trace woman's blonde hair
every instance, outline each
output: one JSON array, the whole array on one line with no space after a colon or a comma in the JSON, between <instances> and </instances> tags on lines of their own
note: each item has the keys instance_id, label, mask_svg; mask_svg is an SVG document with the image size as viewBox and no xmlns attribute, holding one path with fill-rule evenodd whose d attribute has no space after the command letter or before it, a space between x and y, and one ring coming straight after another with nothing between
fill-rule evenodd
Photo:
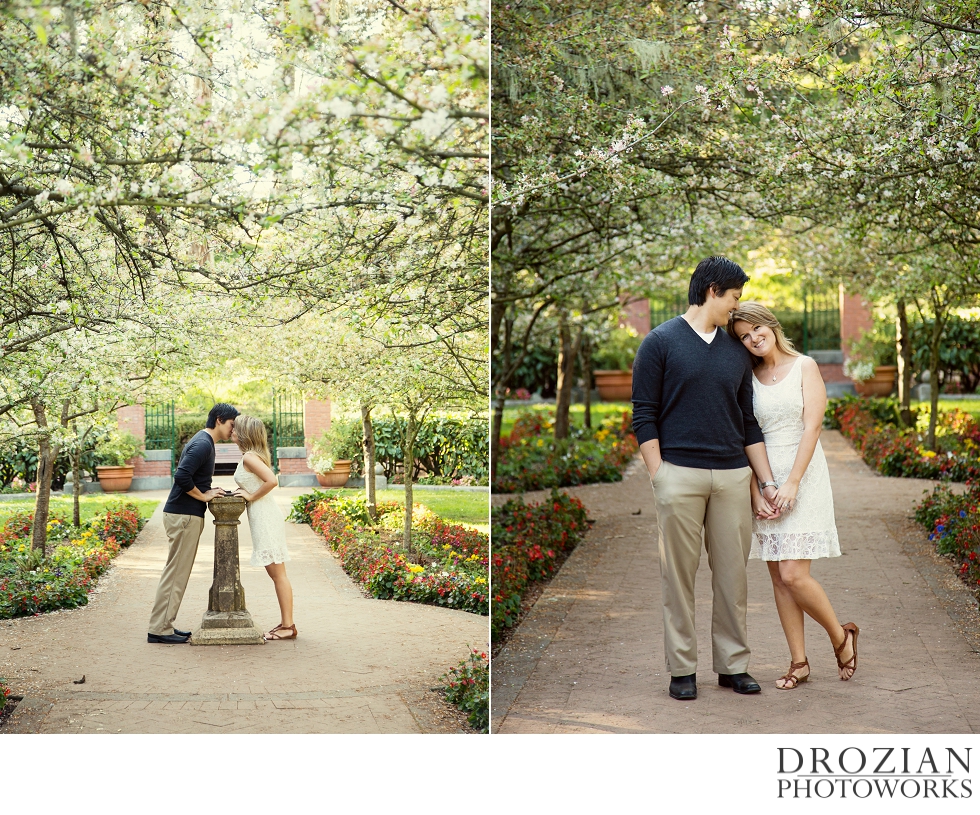
<instances>
[{"instance_id":1,"label":"woman's blonde hair","mask_svg":"<svg viewBox=\"0 0 980 815\"><path fill-rule=\"evenodd\" d=\"M255 452L266 465L271 467L271 457L266 429L262 420L256 417L240 414L235 419L235 431L238 445L243 452Z\"/></svg>"},{"instance_id":2,"label":"woman's blonde hair","mask_svg":"<svg viewBox=\"0 0 980 815\"><path fill-rule=\"evenodd\" d=\"M769 309L759 303L750 301L739 305L738 309L733 312L728 322L727 329L729 335L741 342L741 338L736 333L734 329L735 322L740 321L746 322L753 326L764 325L772 329L775 337L775 343L778 350L793 357L802 355L794 347L792 341L787 338L778 320ZM753 367L762 364L762 358L751 354Z\"/></svg>"}]
</instances>

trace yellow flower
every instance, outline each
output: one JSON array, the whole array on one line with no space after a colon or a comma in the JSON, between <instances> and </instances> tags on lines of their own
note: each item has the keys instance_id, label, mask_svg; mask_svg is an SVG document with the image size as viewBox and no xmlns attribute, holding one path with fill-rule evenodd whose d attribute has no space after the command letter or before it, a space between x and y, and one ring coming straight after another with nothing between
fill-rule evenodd
<instances>
[{"instance_id":1,"label":"yellow flower","mask_svg":"<svg viewBox=\"0 0 980 815\"><path fill-rule=\"evenodd\" d=\"M922 452L922 455L926 458L932 458L937 456L936 452L931 450L927 450Z\"/></svg>"},{"instance_id":2,"label":"yellow flower","mask_svg":"<svg viewBox=\"0 0 980 815\"><path fill-rule=\"evenodd\" d=\"M419 573L424 571L424 567L420 565L414 565L409 567L409 571L413 573Z\"/></svg>"}]
</instances>

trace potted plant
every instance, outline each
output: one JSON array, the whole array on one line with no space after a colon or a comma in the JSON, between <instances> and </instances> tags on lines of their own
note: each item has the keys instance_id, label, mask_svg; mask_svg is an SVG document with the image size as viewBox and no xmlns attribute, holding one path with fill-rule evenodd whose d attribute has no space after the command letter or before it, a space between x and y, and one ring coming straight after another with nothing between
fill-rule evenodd
<instances>
[{"instance_id":1,"label":"potted plant","mask_svg":"<svg viewBox=\"0 0 980 815\"><path fill-rule=\"evenodd\" d=\"M344 487L351 475L352 459L339 458L345 451L344 439L340 438L337 427L339 423L334 422L332 428L326 432L312 443L307 461L309 467L314 471L319 485L323 487Z\"/></svg>"},{"instance_id":2,"label":"potted plant","mask_svg":"<svg viewBox=\"0 0 980 815\"><path fill-rule=\"evenodd\" d=\"M96 444L95 452L97 477L104 492L125 492L131 487L135 467L126 463L143 449L142 441L129 432L115 430Z\"/></svg>"},{"instance_id":3,"label":"potted plant","mask_svg":"<svg viewBox=\"0 0 980 815\"><path fill-rule=\"evenodd\" d=\"M632 394L632 367L636 352L642 340L634 329L627 327L613 329L608 339L599 346L593 358L594 367L593 376L601 398L605 401L630 401Z\"/></svg>"},{"instance_id":4,"label":"potted plant","mask_svg":"<svg viewBox=\"0 0 980 815\"><path fill-rule=\"evenodd\" d=\"M874 332L865 331L857 338L851 340L848 344L846 359L843 367L844 373L854 381L856 393L862 396L889 396L894 388L898 369L895 362L896 353L893 341L885 337L877 336Z\"/></svg>"}]
</instances>

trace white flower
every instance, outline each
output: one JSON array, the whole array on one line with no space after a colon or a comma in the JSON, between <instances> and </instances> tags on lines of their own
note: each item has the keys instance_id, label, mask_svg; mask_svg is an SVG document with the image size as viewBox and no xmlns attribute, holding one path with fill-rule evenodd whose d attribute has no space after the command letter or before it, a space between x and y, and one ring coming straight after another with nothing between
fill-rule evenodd
<instances>
[{"instance_id":1,"label":"white flower","mask_svg":"<svg viewBox=\"0 0 980 815\"><path fill-rule=\"evenodd\" d=\"M47 201L49 197L50 193L47 189L35 196L34 201L35 205L40 205Z\"/></svg>"},{"instance_id":2,"label":"white flower","mask_svg":"<svg viewBox=\"0 0 980 815\"><path fill-rule=\"evenodd\" d=\"M661 94L666 97L670 95L674 92L674 87L667 85L661 87Z\"/></svg>"},{"instance_id":3,"label":"white flower","mask_svg":"<svg viewBox=\"0 0 980 815\"><path fill-rule=\"evenodd\" d=\"M699 94L706 94L709 90L704 86L699 84L695 86L695 91Z\"/></svg>"}]
</instances>

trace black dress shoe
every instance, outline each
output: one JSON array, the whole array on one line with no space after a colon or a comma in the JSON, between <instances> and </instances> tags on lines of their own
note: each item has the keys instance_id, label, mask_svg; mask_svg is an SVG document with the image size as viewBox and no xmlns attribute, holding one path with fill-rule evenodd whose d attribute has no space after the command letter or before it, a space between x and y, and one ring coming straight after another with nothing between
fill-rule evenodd
<instances>
[{"instance_id":1,"label":"black dress shoe","mask_svg":"<svg viewBox=\"0 0 980 815\"><path fill-rule=\"evenodd\" d=\"M189 635L182 635L176 632L170 635L157 635L148 633L147 638L147 643L179 644L188 642Z\"/></svg>"},{"instance_id":2,"label":"black dress shoe","mask_svg":"<svg viewBox=\"0 0 980 815\"><path fill-rule=\"evenodd\" d=\"M750 694L759 693L761 689L760 685L747 673L729 674L719 674L719 685L723 687L731 687L736 693L745 694Z\"/></svg>"},{"instance_id":3,"label":"black dress shoe","mask_svg":"<svg viewBox=\"0 0 980 815\"><path fill-rule=\"evenodd\" d=\"M182 631L178 629L174 628L174 635L190 638L192 636L192 632L188 631Z\"/></svg>"},{"instance_id":4,"label":"black dress shoe","mask_svg":"<svg viewBox=\"0 0 980 815\"><path fill-rule=\"evenodd\" d=\"M697 698L696 674L678 677L672 677L669 686L669 694L671 698L682 700L692 700Z\"/></svg>"}]
</instances>

